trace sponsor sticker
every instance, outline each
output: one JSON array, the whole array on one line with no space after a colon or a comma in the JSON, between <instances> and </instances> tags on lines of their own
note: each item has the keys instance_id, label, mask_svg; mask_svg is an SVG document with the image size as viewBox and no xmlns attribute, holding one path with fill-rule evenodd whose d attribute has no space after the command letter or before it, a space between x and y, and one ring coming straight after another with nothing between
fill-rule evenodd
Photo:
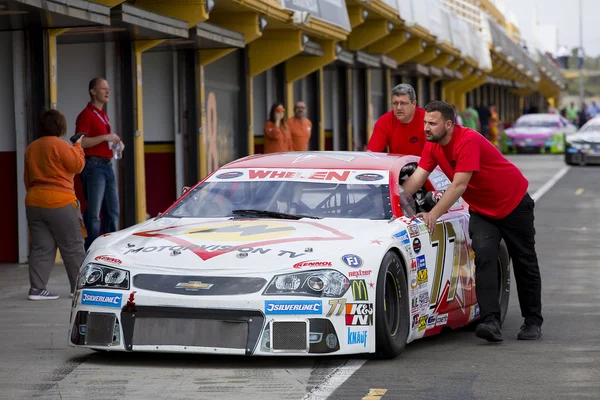
<instances>
[{"instance_id":1,"label":"sponsor sticker","mask_svg":"<svg viewBox=\"0 0 600 400\"><path fill-rule=\"evenodd\" d=\"M479 306L478 304L470 306L470 310L469 321L479 318Z\"/></svg>"},{"instance_id":2,"label":"sponsor sticker","mask_svg":"<svg viewBox=\"0 0 600 400\"><path fill-rule=\"evenodd\" d=\"M297 269L305 267L330 267L333 265L332 262L328 261L322 261L310 260L308 261L304 261L296 263L296 264L292 267Z\"/></svg>"},{"instance_id":3,"label":"sponsor sticker","mask_svg":"<svg viewBox=\"0 0 600 400\"><path fill-rule=\"evenodd\" d=\"M372 272L372 270L366 270L358 269L360 270L350 271L348 274L349 277L353 277L356 278L366 276L370 276Z\"/></svg>"},{"instance_id":4,"label":"sponsor sticker","mask_svg":"<svg viewBox=\"0 0 600 400\"><path fill-rule=\"evenodd\" d=\"M436 321L436 326L443 326L447 324L448 316L448 314L440 314L442 315L438 315Z\"/></svg>"},{"instance_id":5,"label":"sponsor sticker","mask_svg":"<svg viewBox=\"0 0 600 400\"><path fill-rule=\"evenodd\" d=\"M353 299L356 301L368 301L368 293L366 281L362 279L351 280L351 288Z\"/></svg>"},{"instance_id":6,"label":"sponsor sticker","mask_svg":"<svg viewBox=\"0 0 600 400\"><path fill-rule=\"evenodd\" d=\"M297 232L294 227L284 223L259 221L250 221L246 222L229 222L207 226L203 226L188 230L184 233L200 241L233 242L245 242L277 239L289 236Z\"/></svg>"},{"instance_id":7,"label":"sponsor sticker","mask_svg":"<svg viewBox=\"0 0 600 400\"><path fill-rule=\"evenodd\" d=\"M418 313L413 315L412 323L412 327L413 329L418 326L419 320L419 315Z\"/></svg>"},{"instance_id":8,"label":"sponsor sticker","mask_svg":"<svg viewBox=\"0 0 600 400\"><path fill-rule=\"evenodd\" d=\"M412 224L407 226L408 229L410 237L415 237L419 236L421 232L420 232L419 228L416 224Z\"/></svg>"},{"instance_id":9,"label":"sponsor sticker","mask_svg":"<svg viewBox=\"0 0 600 400\"><path fill-rule=\"evenodd\" d=\"M420 268L419 268L417 272L417 284L420 285L424 284L428 282L428 271L426 267L424 266Z\"/></svg>"},{"instance_id":10,"label":"sponsor sticker","mask_svg":"<svg viewBox=\"0 0 600 400\"><path fill-rule=\"evenodd\" d=\"M429 299L428 292L423 292L419 293L419 304L421 305L425 304L429 304Z\"/></svg>"},{"instance_id":11,"label":"sponsor sticker","mask_svg":"<svg viewBox=\"0 0 600 400\"><path fill-rule=\"evenodd\" d=\"M419 317L418 327L418 331L420 332L426 330L427 326L428 315L423 316Z\"/></svg>"},{"instance_id":12,"label":"sponsor sticker","mask_svg":"<svg viewBox=\"0 0 600 400\"><path fill-rule=\"evenodd\" d=\"M416 272L417 270L417 261L415 259L411 259L411 272Z\"/></svg>"},{"instance_id":13,"label":"sponsor sticker","mask_svg":"<svg viewBox=\"0 0 600 400\"><path fill-rule=\"evenodd\" d=\"M364 326L373 324L373 303L346 303L346 325L357 325Z\"/></svg>"},{"instance_id":14,"label":"sponsor sticker","mask_svg":"<svg viewBox=\"0 0 600 400\"><path fill-rule=\"evenodd\" d=\"M425 269L426 267L426 260L425 255L421 255L416 257L416 266L417 270Z\"/></svg>"},{"instance_id":15,"label":"sponsor sticker","mask_svg":"<svg viewBox=\"0 0 600 400\"><path fill-rule=\"evenodd\" d=\"M320 300L265 300L265 314L322 314L322 301Z\"/></svg>"},{"instance_id":16,"label":"sponsor sticker","mask_svg":"<svg viewBox=\"0 0 600 400\"><path fill-rule=\"evenodd\" d=\"M123 296L121 293L101 292L100 291L84 290L81 296L81 305L87 305L98 306L119 308L121 307L122 297Z\"/></svg>"},{"instance_id":17,"label":"sponsor sticker","mask_svg":"<svg viewBox=\"0 0 600 400\"><path fill-rule=\"evenodd\" d=\"M243 175L243 172L237 171L229 171L227 172L221 173L216 176L219 179L231 179L239 177Z\"/></svg>"},{"instance_id":18,"label":"sponsor sticker","mask_svg":"<svg viewBox=\"0 0 600 400\"><path fill-rule=\"evenodd\" d=\"M436 318L436 316L435 315L431 315L427 320L427 327L430 328L435 326Z\"/></svg>"},{"instance_id":19,"label":"sponsor sticker","mask_svg":"<svg viewBox=\"0 0 600 400\"><path fill-rule=\"evenodd\" d=\"M419 253L421 249L421 242L419 238L415 238L413 241L413 250L416 252L414 253Z\"/></svg>"},{"instance_id":20,"label":"sponsor sticker","mask_svg":"<svg viewBox=\"0 0 600 400\"><path fill-rule=\"evenodd\" d=\"M357 175L356 175L355 179L359 180L360 181L376 181L384 179L384 176L379 174L371 173L365 173Z\"/></svg>"},{"instance_id":21,"label":"sponsor sticker","mask_svg":"<svg viewBox=\"0 0 600 400\"><path fill-rule=\"evenodd\" d=\"M109 256L105 255L102 255L95 257L95 261L103 261L112 263L117 264L122 264L122 261L121 260L114 257Z\"/></svg>"},{"instance_id":22,"label":"sponsor sticker","mask_svg":"<svg viewBox=\"0 0 600 400\"><path fill-rule=\"evenodd\" d=\"M410 244L410 238L406 230L403 230L393 235L394 238L398 239L401 243L406 245Z\"/></svg>"},{"instance_id":23,"label":"sponsor sticker","mask_svg":"<svg viewBox=\"0 0 600 400\"><path fill-rule=\"evenodd\" d=\"M363 345L363 347L366 347L367 343L367 330L365 330L353 331L349 326L348 329L348 334L347 339L348 345Z\"/></svg>"},{"instance_id":24,"label":"sponsor sticker","mask_svg":"<svg viewBox=\"0 0 600 400\"><path fill-rule=\"evenodd\" d=\"M363 261L359 256L352 254L347 254L341 257L341 258L344 263L348 266L354 268L359 268L363 265Z\"/></svg>"}]
</instances>

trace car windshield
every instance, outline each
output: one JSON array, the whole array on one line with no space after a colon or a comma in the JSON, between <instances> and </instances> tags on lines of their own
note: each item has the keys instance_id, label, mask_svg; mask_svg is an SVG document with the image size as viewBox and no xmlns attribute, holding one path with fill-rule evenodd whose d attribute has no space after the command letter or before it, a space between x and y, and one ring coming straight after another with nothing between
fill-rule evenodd
<instances>
[{"instance_id":1,"label":"car windshield","mask_svg":"<svg viewBox=\"0 0 600 400\"><path fill-rule=\"evenodd\" d=\"M389 175L387 171L343 171L321 170L246 170L240 169L235 171L221 170L185 195L165 216L183 218L207 218L241 216L288 218L293 217L372 219L390 219L392 215L389 188Z\"/></svg>"},{"instance_id":2,"label":"car windshield","mask_svg":"<svg viewBox=\"0 0 600 400\"><path fill-rule=\"evenodd\" d=\"M532 127L547 128L557 128L561 126L558 121L554 119L530 118L521 118L517 120L514 126L516 128L528 128Z\"/></svg>"}]
</instances>

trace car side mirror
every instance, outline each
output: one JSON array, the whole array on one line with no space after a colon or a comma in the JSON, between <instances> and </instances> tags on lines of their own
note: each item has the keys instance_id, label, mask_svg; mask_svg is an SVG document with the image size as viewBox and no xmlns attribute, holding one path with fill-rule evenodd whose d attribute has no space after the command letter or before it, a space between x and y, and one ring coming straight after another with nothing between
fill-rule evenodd
<instances>
[{"instance_id":1,"label":"car side mirror","mask_svg":"<svg viewBox=\"0 0 600 400\"><path fill-rule=\"evenodd\" d=\"M181 191L181 196L182 196L190 190L190 187L188 186L184 186Z\"/></svg>"}]
</instances>

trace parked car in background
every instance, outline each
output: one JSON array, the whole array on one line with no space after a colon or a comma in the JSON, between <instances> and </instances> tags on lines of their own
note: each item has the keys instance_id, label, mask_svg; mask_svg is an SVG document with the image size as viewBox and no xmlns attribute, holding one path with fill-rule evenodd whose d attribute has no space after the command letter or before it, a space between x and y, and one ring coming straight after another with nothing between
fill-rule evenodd
<instances>
[{"instance_id":1,"label":"parked car in background","mask_svg":"<svg viewBox=\"0 0 600 400\"><path fill-rule=\"evenodd\" d=\"M503 151L506 153L555 153L562 154L564 150L565 137L577 131L577 128L565 118L556 114L526 114L519 118L506 132L505 140L503 144Z\"/></svg>"},{"instance_id":2,"label":"parked car in background","mask_svg":"<svg viewBox=\"0 0 600 400\"><path fill-rule=\"evenodd\" d=\"M576 133L569 136L565 139L565 160L566 164L575 165L600 164L600 117L595 117L582 126Z\"/></svg>"}]
</instances>

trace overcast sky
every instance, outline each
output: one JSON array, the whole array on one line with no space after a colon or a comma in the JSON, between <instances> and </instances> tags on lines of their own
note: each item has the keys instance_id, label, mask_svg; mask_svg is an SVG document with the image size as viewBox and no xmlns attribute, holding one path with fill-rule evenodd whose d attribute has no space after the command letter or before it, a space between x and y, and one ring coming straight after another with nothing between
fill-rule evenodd
<instances>
[{"instance_id":1,"label":"overcast sky","mask_svg":"<svg viewBox=\"0 0 600 400\"><path fill-rule=\"evenodd\" d=\"M507 16L512 12L517 18L522 35L530 42L533 35L534 12L537 16L537 22L543 26L539 30L544 46L555 53L556 49L550 49L556 42L556 31L552 32L548 25L558 28L558 39L561 44L565 44L570 48L579 46L579 0L504 0ZM583 45L587 55L594 57L600 55L600 25L599 21L600 11L600 0L583 0Z\"/></svg>"}]
</instances>

